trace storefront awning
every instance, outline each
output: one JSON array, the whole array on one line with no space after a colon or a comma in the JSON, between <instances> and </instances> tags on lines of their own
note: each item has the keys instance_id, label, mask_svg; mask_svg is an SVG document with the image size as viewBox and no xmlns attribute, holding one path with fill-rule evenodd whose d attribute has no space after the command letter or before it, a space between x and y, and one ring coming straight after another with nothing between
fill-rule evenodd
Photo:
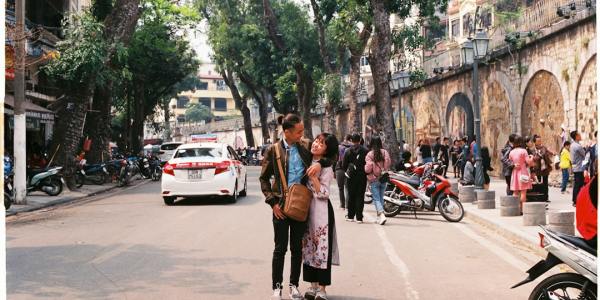
<instances>
[{"instance_id":1,"label":"storefront awning","mask_svg":"<svg viewBox=\"0 0 600 300\"><path fill-rule=\"evenodd\" d=\"M28 117L42 120L53 121L54 119L54 112L45 108L28 101L25 101L23 105L26 112L26 117ZM5 108L5 113L9 115L14 115L14 96L12 95L6 94L4 100L5 106L9 106L11 108Z\"/></svg>"}]
</instances>

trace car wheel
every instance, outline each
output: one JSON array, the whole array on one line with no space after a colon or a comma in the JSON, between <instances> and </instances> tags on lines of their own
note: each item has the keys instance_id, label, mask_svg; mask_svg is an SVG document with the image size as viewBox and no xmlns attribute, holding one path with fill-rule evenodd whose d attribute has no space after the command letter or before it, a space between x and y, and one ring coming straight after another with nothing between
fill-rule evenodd
<instances>
[{"instance_id":1,"label":"car wheel","mask_svg":"<svg viewBox=\"0 0 600 300\"><path fill-rule=\"evenodd\" d=\"M247 174L245 177L244 186L244 188L241 192L240 190L239 196L243 197L247 196Z\"/></svg>"},{"instance_id":2,"label":"car wheel","mask_svg":"<svg viewBox=\"0 0 600 300\"><path fill-rule=\"evenodd\" d=\"M173 205L176 198L177 197L163 197L164 203L169 206Z\"/></svg>"},{"instance_id":3,"label":"car wheel","mask_svg":"<svg viewBox=\"0 0 600 300\"><path fill-rule=\"evenodd\" d=\"M233 192L233 195L229 196L228 197L228 202L233 204L237 202L238 192L237 190L238 186L238 182L236 181Z\"/></svg>"}]
</instances>

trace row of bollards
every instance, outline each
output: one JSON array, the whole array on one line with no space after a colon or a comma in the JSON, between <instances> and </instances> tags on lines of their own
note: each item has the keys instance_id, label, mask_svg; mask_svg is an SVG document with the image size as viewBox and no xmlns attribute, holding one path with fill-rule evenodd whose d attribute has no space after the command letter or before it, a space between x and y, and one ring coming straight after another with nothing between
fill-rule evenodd
<instances>
[{"instance_id":1,"label":"row of bollards","mask_svg":"<svg viewBox=\"0 0 600 300\"><path fill-rule=\"evenodd\" d=\"M545 202L525 202L523 205L523 226L529 226L548 225L549 229L567 234L574 235L574 212L570 211L551 211L547 213ZM459 200L463 203L472 203L476 205L478 209L496 209L495 191L478 190L473 186L462 186L458 187L452 186L453 190L458 190ZM520 205L520 200L515 196L502 196L500 199L500 216L506 217L517 216L521 216Z\"/></svg>"}]
</instances>

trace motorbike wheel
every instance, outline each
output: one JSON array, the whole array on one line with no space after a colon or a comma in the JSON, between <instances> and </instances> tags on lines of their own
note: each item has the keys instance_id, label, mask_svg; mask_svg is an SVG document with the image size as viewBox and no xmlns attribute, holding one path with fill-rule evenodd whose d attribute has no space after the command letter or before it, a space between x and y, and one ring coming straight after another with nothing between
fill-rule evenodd
<instances>
[{"instance_id":1,"label":"motorbike wheel","mask_svg":"<svg viewBox=\"0 0 600 300\"><path fill-rule=\"evenodd\" d=\"M52 188L51 190L45 191L49 196L55 196L59 195L62 191L63 187L62 182L59 177L52 177L50 180L49 184Z\"/></svg>"},{"instance_id":2,"label":"motorbike wheel","mask_svg":"<svg viewBox=\"0 0 600 300\"><path fill-rule=\"evenodd\" d=\"M438 209L441 214L447 221L452 222L457 222L461 221L464 216L464 210L462 205L458 199L458 197L452 195L440 194L437 200Z\"/></svg>"},{"instance_id":3,"label":"motorbike wheel","mask_svg":"<svg viewBox=\"0 0 600 300\"><path fill-rule=\"evenodd\" d=\"M393 217L397 215L401 212L401 206L396 205L396 204L385 201L383 206L384 210L384 215L387 217Z\"/></svg>"},{"instance_id":4,"label":"motorbike wheel","mask_svg":"<svg viewBox=\"0 0 600 300\"><path fill-rule=\"evenodd\" d=\"M84 181L85 179L83 175L79 173L77 173L75 177L75 186L78 188L82 187L84 185Z\"/></svg>"},{"instance_id":5,"label":"motorbike wheel","mask_svg":"<svg viewBox=\"0 0 600 300\"><path fill-rule=\"evenodd\" d=\"M8 210L12 204L13 201L11 196L7 193L5 191L4 196L4 205L6 210Z\"/></svg>"},{"instance_id":6,"label":"motorbike wheel","mask_svg":"<svg viewBox=\"0 0 600 300\"><path fill-rule=\"evenodd\" d=\"M99 185L103 185L106 181L106 174L104 173L100 173L95 181L96 184Z\"/></svg>"},{"instance_id":7,"label":"motorbike wheel","mask_svg":"<svg viewBox=\"0 0 600 300\"><path fill-rule=\"evenodd\" d=\"M528 298L530 300L557 299L580 299L593 300L597 299L596 290L597 290L597 286L582 275L574 273L561 273L549 277L545 279L536 286ZM587 281L587 285L584 291L584 286ZM554 294L554 297L549 296Z\"/></svg>"}]
</instances>

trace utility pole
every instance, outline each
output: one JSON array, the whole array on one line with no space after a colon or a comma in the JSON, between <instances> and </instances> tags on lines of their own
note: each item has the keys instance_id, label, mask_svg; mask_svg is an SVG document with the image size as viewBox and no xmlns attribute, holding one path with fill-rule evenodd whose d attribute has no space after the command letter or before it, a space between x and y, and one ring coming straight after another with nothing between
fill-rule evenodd
<instances>
[{"instance_id":1,"label":"utility pole","mask_svg":"<svg viewBox=\"0 0 600 300\"><path fill-rule=\"evenodd\" d=\"M26 38L24 21L25 19L25 0L15 0L16 29L15 40L16 44L15 51L15 74L14 85L15 89L14 96L14 163L15 204L26 204L26 134L26 116L24 107L25 97L25 61L26 51L25 44Z\"/></svg>"}]
</instances>

